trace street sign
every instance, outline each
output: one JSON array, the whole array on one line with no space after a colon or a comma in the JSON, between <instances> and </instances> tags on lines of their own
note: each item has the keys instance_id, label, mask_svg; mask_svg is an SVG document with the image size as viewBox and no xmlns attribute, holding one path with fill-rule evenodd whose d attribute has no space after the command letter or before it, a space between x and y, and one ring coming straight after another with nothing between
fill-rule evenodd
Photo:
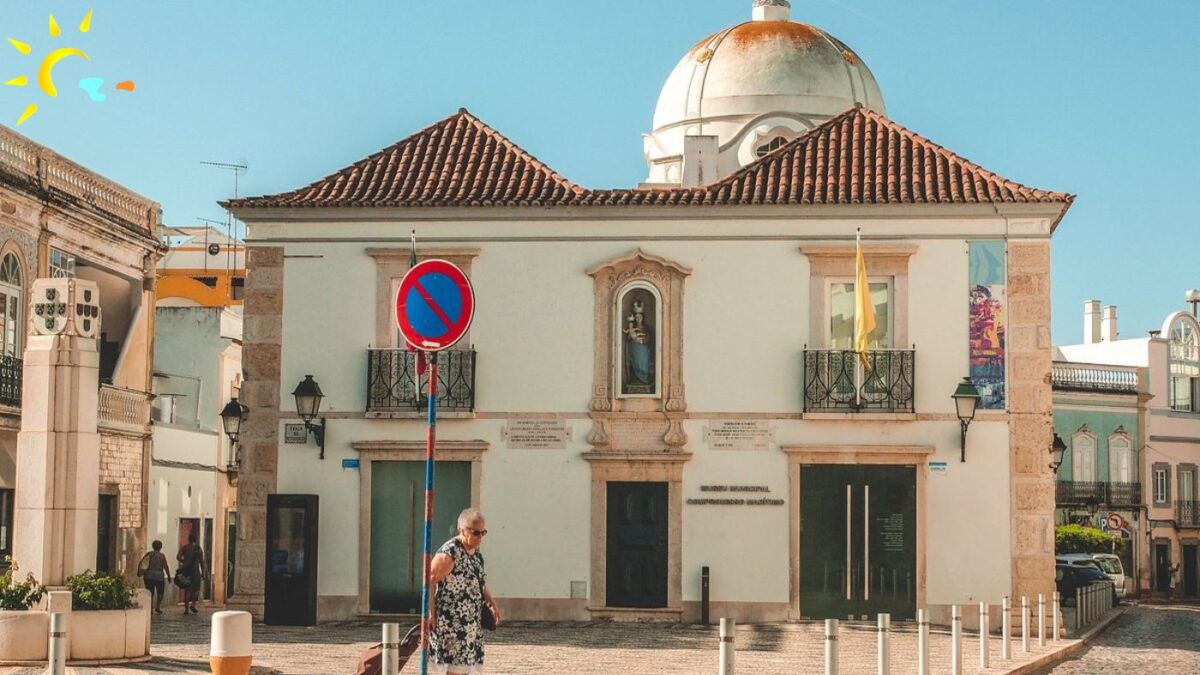
<instances>
[{"instance_id":1,"label":"street sign","mask_svg":"<svg viewBox=\"0 0 1200 675\"><path fill-rule=\"evenodd\" d=\"M417 263L402 279L396 295L396 317L397 325L406 342L415 349L430 352L445 350L459 341L465 334L473 320L474 296L470 282L460 268L445 260L433 259Z\"/></svg>"},{"instance_id":2,"label":"street sign","mask_svg":"<svg viewBox=\"0 0 1200 675\"><path fill-rule=\"evenodd\" d=\"M1126 523L1123 517L1117 513L1109 513L1105 520L1109 530L1119 531L1125 528Z\"/></svg>"}]
</instances>

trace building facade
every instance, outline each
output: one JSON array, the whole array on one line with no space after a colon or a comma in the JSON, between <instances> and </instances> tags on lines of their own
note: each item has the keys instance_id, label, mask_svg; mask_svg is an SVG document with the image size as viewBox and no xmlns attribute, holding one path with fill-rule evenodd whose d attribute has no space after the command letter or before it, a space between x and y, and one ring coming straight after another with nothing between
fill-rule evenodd
<instances>
[{"instance_id":1,"label":"building facade","mask_svg":"<svg viewBox=\"0 0 1200 675\"><path fill-rule=\"evenodd\" d=\"M146 544L146 481L149 469L151 362L154 322L154 266L161 252L157 234L159 205L6 128L0 127L0 348L0 558L12 553L18 455L17 438L23 419L22 382L24 344L36 319L29 294L34 279L71 277L97 284L103 323L97 342L99 361L98 422L100 437L100 492L98 504L98 554L93 569L131 575Z\"/></svg>"},{"instance_id":2,"label":"building facade","mask_svg":"<svg viewBox=\"0 0 1200 675\"><path fill-rule=\"evenodd\" d=\"M838 71L810 41L833 38L787 18L787 2L759 0L753 21L730 30L737 39L703 42L682 60L710 93L841 74L828 91L762 96L743 124L787 118L805 131L766 139L735 167L709 153L757 131L714 124L730 111L699 91L665 87L658 111L680 103L684 128L704 122L716 141L681 142L677 184L658 155L646 154L656 186L590 191L564 178L464 110L306 188L227 204L248 226L242 471L239 476L236 577L230 603L260 612L282 596L283 577L314 583L319 620L419 608L425 382L395 327L395 295L409 264L409 231L418 230L418 257L450 260L467 272L475 286L475 321L466 339L440 356L436 544L450 537L457 510L477 504L488 516L487 560L490 584L512 619L697 619L703 569L711 573L713 611L750 621L855 616L888 610L899 620L926 606L947 622L950 604L1053 592L1054 483L1049 464L1051 441L1049 242L1072 197L1022 186L973 165L857 102L849 48ZM855 237L860 229L878 323L864 367L851 350ZM290 392L310 374L324 392L320 449L298 420ZM964 377L972 377L983 398L963 442L951 395ZM750 85L735 78L753 66L774 74Z\"/></svg>"}]
</instances>

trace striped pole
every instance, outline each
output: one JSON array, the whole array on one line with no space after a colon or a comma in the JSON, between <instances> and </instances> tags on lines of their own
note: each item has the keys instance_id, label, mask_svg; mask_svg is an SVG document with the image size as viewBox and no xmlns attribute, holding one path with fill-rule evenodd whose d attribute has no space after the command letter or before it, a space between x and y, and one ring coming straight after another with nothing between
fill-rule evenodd
<instances>
[{"instance_id":1,"label":"striped pole","mask_svg":"<svg viewBox=\"0 0 1200 675\"><path fill-rule=\"evenodd\" d=\"M429 360L429 383L428 424L426 458L425 513L423 554L421 644L420 674L428 675L429 637L428 615L429 611L431 562L432 528L434 513L434 486L437 396L438 365L437 352L429 352L427 356Z\"/></svg>"}]
</instances>

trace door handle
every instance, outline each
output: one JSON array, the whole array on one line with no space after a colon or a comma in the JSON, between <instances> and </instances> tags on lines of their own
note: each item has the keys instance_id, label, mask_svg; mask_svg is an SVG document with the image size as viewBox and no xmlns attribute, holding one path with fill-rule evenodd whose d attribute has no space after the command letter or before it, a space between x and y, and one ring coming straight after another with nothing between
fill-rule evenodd
<instances>
[{"instance_id":1,"label":"door handle","mask_svg":"<svg viewBox=\"0 0 1200 675\"><path fill-rule=\"evenodd\" d=\"M852 500L851 485L847 484L846 489L846 560L845 570L846 600L852 600Z\"/></svg>"},{"instance_id":2,"label":"door handle","mask_svg":"<svg viewBox=\"0 0 1200 675\"><path fill-rule=\"evenodd\" d=\"M864 600L869 600L870 573L869 532L870 525L869 500L869 492L870 488L869 484L865 484L864 487Z\"/></svg>"}]
</instances>

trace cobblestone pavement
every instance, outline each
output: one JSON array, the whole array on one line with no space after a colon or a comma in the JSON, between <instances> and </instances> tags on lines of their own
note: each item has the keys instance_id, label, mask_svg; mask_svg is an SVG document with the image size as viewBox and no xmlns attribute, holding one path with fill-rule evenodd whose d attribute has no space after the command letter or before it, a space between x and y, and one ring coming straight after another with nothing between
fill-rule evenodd
<instances>
[{"instance_id":1,"label":"cobblestone pavement","mask_svg":"<svg viewBox=\"0 0 1200 675\"><path fill-rule=\"evenodd\" d=\"M688 675L717 673L718 643L715 627L600 622L596 623L509 623L487 638L487 672L494 675L541 673L568 675ZM256 673L352 674L362 651L379 639L380 625L373 621L322 625L314 628L266 627L256 623L254 630ZM816 622L738 627L736 665L738 674L775 675L822 672L824 660L823 625ZM135 673L208 673L208 613L196 617L168 616L156 619L152 635L154 661L131 668L70 668L73 675L131 675ZM841 673L875 673L877 635L873 625L844 623L839 637ZM977 636L968 633L963 639L964 673L1000 673L1052 650L1050 644L1040 649L1032 638L1030 654L1022 654L1019 639L1013 641L1013 661L1000 661L1000 639L994 635L990 641L991 669L979 671L979 644ZM916 673L916 642L915 623L895 623L891 635L892 673ZM950 634L934 629L931 640L931 672L950 671ZM42 669L0 669L2 675L40 675ZM417 673L415 659L402 672Z\"/></svg>"},{"instance_id":2,"label":"cobblestone pavement","mask_svg":"<svg viewBox=\"0 0 1200 675\"><path fill-rule=\"evenodd\" d=\"M1043 673L1058 675L1088 675L1150 673L1157 675L1200 674L1200 606L1143 605L1132 607L1077 657Z\"/></svg>"}]
</instances>

